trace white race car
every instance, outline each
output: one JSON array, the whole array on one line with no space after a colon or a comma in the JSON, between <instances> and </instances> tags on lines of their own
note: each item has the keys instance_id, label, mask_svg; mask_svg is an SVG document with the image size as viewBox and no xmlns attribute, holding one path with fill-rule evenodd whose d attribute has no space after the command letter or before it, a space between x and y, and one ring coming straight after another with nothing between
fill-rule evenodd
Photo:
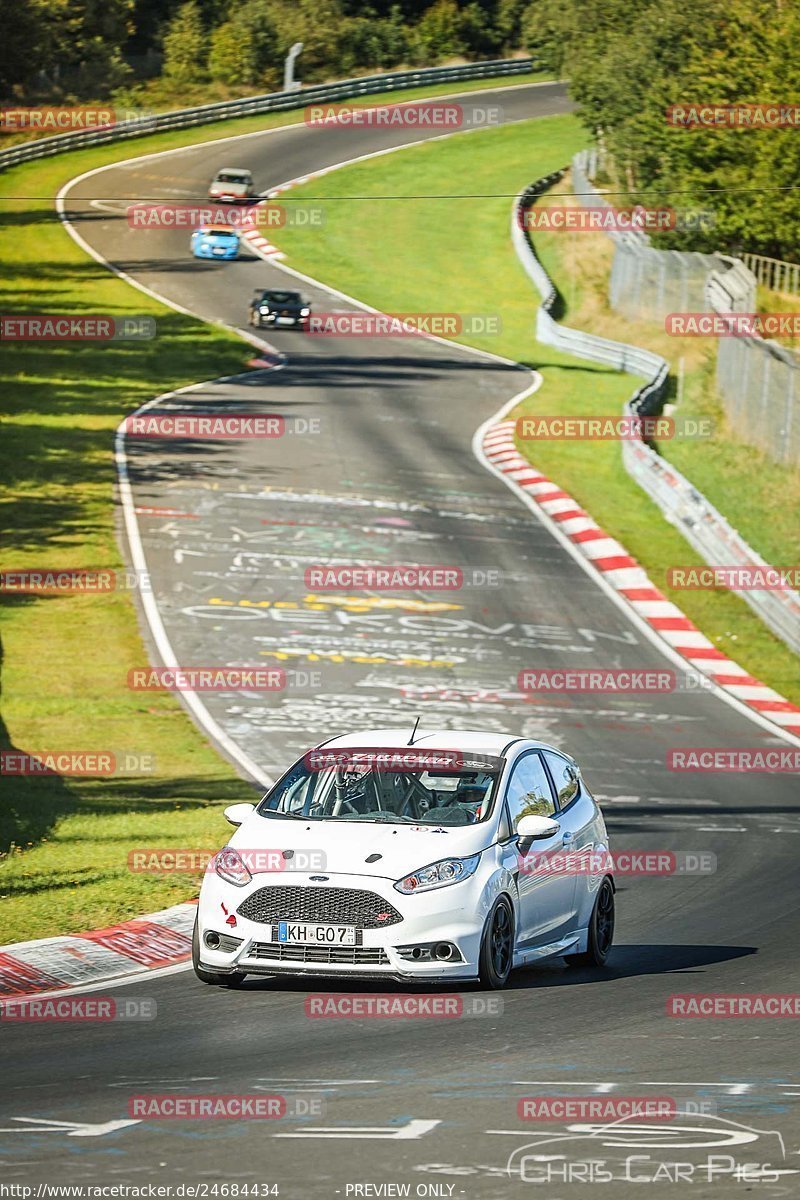
<instances>
[{"instance_id":1,"label":"white race car","mask_svg":"<svg viewBox=\"0 0 800 1200\"><path fill-rule=\"evenodd\" d=\"M436 982L479 979L485 987L504 987L512 969L563 956L568 964L602 967L608 956L614 933L615 888L604 819L571 757L542 743L495 733L440 731L409 736L409 731L381 730L335 738L306 753L255 806L241 802L224 810L236 833L210 863L201 891L193 942L193 966L204 983L238 985L248 974L359 977Z\"/></svg>"}]
</instances>

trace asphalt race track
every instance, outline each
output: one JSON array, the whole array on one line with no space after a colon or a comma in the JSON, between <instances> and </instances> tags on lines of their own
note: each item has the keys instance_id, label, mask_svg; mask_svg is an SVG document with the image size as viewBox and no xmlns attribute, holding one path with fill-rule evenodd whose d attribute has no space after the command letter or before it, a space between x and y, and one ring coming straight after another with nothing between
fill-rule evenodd
<instances>
[{"instance_id":1,"label":"asphalt race track","mask_svg":"<svg viewBox=\"0 0 800 1200\"><path fill-rule=\"evenodd\" d=\"M666 1016L666 999L675 993L790 992L785 960L800 936L800 805L791 775L671 774L664 764L670 747L780 747L781 738L708 693L614 697L589 694L532 702L511 695L523 666L663 668L673 666L501 483L478 464L470 448L473 431L531 382L530 372L427 339L321 339L279 329L267 335L286 365L194 390L167 407L281 414L295 431L275 441L179 442L127 439L131 477L145 553L168 636L182 665L279 665L289 672L289 686L278 694L210 694L204 702L219 725L270 776L323 736L351 728L406 723L505 730L550 741L574 753L605 810L615 849L673 850L716 855L715 873L619 880L617 945L603 977L552 966L514 975L500 1015L438 1020L316 1020L305 1016L308 993L374 990L372 986L251 979L240 991L204 987L185 969L102 992L157 1000L157 1019L89 1025L29 1025L2 1031L3 1114L0 1118L0 1165L4 1182L278 1184L280 1197L323 1197L391 1194L503 1197L530 1189L549 1198L582 1194L600 1160L637 1196L663 1160L684 1164L680 1182L662 1173L667 1196L798 1195L797 1033L791 1020L677 1020ZM123 207L137 198L175 200L202 195L212 172L225 161L250 166L261 189L375 149L416 140L408 130L321 131L301 126L113 167L76 183L66 201L77 230L99 254L149 288L202 316L242 328L255 286L292 286L285 273L260 259L208 265L189 258L187 232L135 232L127 227ZM572 1096L669 1096L703 1115L685 1117L668 1136L653 1123L615 1136L576 1132L564 1148L548 1139L565 1128L520 1121L518 1099L557 1091ZM314 592L303 580L308 565L359 560L461 566L472 587L405 598ZM281 1121L126 1122L130 1094L173 1092L285 1095L299 1110ZM565 89L551 85L480 93L514 121L568 110ZM510 1154L539 1140L522 1172L505 1173ZM735 1158L739 1176L709 1171L708 1154ZM349 306L310 285L305 289L320 310Z\"/></svg>"}]
</instances>

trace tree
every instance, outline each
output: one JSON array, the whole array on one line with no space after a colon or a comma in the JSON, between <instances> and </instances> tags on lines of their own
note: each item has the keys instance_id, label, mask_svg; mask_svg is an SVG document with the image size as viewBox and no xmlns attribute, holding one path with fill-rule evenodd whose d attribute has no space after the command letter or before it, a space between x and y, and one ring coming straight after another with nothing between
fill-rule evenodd
<instances>
[{"instance_id":1,"label":"tree","mask_svg":"<svg viewBox=\"0 0 800 1200\"><path fill-rule=\"evenodd\" d=\"M195 0L188 0L177 12L168 25L163 40L164 58L163 75L177 84L186 84L198 81L205 75L206 45L206 35L199 7Z\"/></svg>"},{"instance_id":2,"label":"tree","mask_svg":"<svg viewBox=\"0 0 800 1200\"><path fill-rule=\"evenodd\" d=\"M232 86L254 83L257 77L256 58L252 36L249 31L238 26L236 22L229 20L217 27L211 35L208 62L208 71L211 78Z\"/></svg>"},{"instance_id":3,"label":"tree","mask_svg":"<svg viewBox=\"0 0 800 1200\"><path fill-rule=\"evenodd\" d=\"M420 58L430 66L442 60L464 54L465 48L461 33L461 15L455 0L438 0L425 12L416 28Z\"/></svg>"}]
</instances>

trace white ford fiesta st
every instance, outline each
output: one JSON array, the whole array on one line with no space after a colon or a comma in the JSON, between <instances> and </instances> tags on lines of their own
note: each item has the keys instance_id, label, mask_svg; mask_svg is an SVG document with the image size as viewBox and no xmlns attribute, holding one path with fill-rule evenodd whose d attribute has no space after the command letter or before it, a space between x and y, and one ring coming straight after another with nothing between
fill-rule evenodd
<instances>
[{"instance_id":1,"label":"white ford fiesta st","mask_svg":"<svg viewBox=\"0 0 800 1200\"><path fill-rule=\"evenodd\" d=\"M207 984L239 985L247 975L329 976L440 983L478 979L485 987L502 988L513 969L561 956L571 965L602 966L607 960L614 933L615 888L604 818L573 760L561 751L534 741L493 733L441 731L410 736L407 731L381 730L335 738L304 754L257 805L235 804L224 811L237 832L211 862L202 887L193 942L193 964L197 977Z\"/></svg>"}]
</instances>

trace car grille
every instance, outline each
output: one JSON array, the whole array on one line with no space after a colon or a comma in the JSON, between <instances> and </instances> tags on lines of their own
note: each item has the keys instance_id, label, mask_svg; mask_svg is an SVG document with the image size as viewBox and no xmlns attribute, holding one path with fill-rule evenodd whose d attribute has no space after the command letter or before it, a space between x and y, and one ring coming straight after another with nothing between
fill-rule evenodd
<instances>
[{"instance_id":1,"label":"car grille","mask_svg":"<svg viewBox=\"0 0 800 1200\"><path fill-rule=\"evenodd\" d=\"M402 921L402 916L391 904L376 893L358 890L314 887L277 886L262 888L250 895L238 908L238 913L249 920L261 923L273 923L284 920L347 925L360 929L381 929Z\"/></svg>"},{"instance_id":2,"label":"car grille","mask_svg":"<svg viewBox=\"0 0 800 1200\"><path fill-rule=\"evenodd\" d=\"M247 958L283 962L312 963L327 965L341 964L350 965L386 965L390 962L383 948L359 947L334 947L310 945L290 945L261 943L255 942L250 948Z\"/></svg>"}]
</instances>

